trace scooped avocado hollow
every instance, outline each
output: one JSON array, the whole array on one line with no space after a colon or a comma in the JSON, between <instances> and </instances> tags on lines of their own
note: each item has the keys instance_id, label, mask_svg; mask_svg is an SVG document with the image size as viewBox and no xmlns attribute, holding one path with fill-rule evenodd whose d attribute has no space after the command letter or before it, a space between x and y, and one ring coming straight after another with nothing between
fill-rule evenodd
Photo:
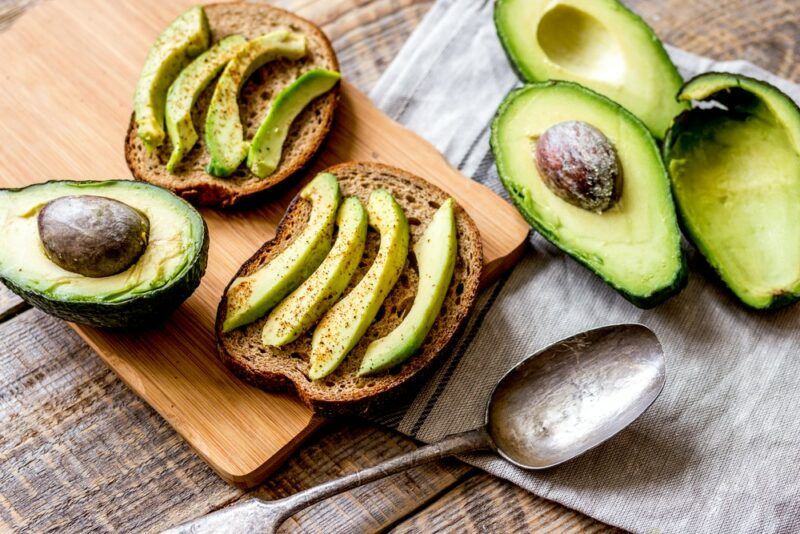
<instances>
[{"instance_id":1,"label":"scooped avocado hollow","mask_svg":"<svg viewBox=\"0 0 800 534\"><path fill-rule=\"evenodd\" d=\"M690 80L679 93L682 101L714 101L718 106L694 108L677 117L664 143L664 158L669 171L676 203L684 231L729 288L744 305L758 309L776 308L800 299L800 239L797 232L800 218L800 110L793 100L771 84L740 75L727 73L707 73Z\"/></svg>"},{"instance_id":2,"label":"scooped avocado hollow","mask_svg":"<svg viewBox=\"0 0 800 534\"><path fill-rule=\"evenodd\" d=\"M140 326L157 322L165 317L193 292L205 271L208 247L208 235L204 221L198 212L187 203L166 190L147 184L127 181L87 182L54 181L30 186L25 188L0 190L0 226L4 230L0 235L0 278L9 288L31 304L59 318L88 325L114 328Z\"/></svg>"},{"instance_id":3,"label":"scooped avocado hollow","mask_svg":"<svg viewBox=\"0 0 800 534\"><path fill-rule=\"evenodd\" d=\"M491 144L500 178L520 212L540 234L594 272L638 307L651 307L679 291L686 282L685 262L680 246L680 237L667 176L655 141L642 122L616 103L588 89L570 82L549 82L528 85L510 93L500 106L492 126Z\"/></svg>"},{"instance_id":4,"label":"scooped avocado hollow","mask_svg":"<svg viewBox=\"0 0 800 534\"><path fill-rule=\"evenodd\" d=\"M137 84L134 99L134 112L138 135L148 150L153 150L162 144L165 138L164 124L165 102L168 89L177 76L190 61L209 47L210 35L207 17L202 6L194 6L174 20L161 34L149 50Z\"/></svg>"},{"instance_id":5,"label":"scooped avocado hollow","mask_svg":"<svg viewBox=\"0 0 800 534\"><path fill-rule=\"evenodd\" d=\"M675 97L682 83L682 79L657 36L643 20L617 0L496 0L494 11L495 26L501 42L512 64L525 82L543 82L549 80L564 80L578 83L599 93L622 105L641 120L656 138L662 139L674 117L687 107L686 103L676 101Z\"/></svg>"}]
</instances>

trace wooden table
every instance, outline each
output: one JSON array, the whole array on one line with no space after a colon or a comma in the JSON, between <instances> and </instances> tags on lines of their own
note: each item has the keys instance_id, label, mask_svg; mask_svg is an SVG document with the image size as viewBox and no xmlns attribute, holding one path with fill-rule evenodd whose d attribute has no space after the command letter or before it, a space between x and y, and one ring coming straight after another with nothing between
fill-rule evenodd
<instances>
[{"instance_id":1,"label":"wooden table","mask_svg":"<svg viewBox=\"0 0 800 534\"><path fill-rule=\"evenodd\" d=\"M268 499L281 497L380 461L417 446L415 442L392 431L352 420L336 422L313 438L262 486L247 492L229 486L216 476L156 413L131 393L83 342L65 324L28 307L6 289L0 287L0 531L151 531L161 529L256 495ZM282 529L329 533L389 530L405 532L462 531L514 532L518 531L601 532L612 528L453 460L418 468L320 503L288 520ZM628 0L666 42L721 59L743 58L800 83L800 0ZM278 3L320 24L336 46L345 77L367 92L433 2L429 0L285 0ZM32 0L0 0L0 30L6 27L30 5Z\"/></svg>"}]
</instances>

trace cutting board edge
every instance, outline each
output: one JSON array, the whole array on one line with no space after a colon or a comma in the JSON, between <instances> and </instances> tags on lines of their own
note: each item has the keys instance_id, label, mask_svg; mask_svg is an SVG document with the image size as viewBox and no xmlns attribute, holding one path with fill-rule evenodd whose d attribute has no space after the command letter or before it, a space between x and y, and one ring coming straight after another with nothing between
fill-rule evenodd
<instances>
[{"instance_id":1,"label":"cutting board edge","mask_svg":"<svg viewBox=\"0 0 800 534\"><path fill-rule=\"evenodd\" d=\"M210 456L194 445L195 440L188 435L186 430L180 422L159 408L157 402L150 402L148 394L123 372L124 367L115 364L96 343L82 325L66 322L68 326L78 334L116 376L148 406L157 412L162 419L174 430L180 435L182 440L188 445L225 481L240 488L247 489L259 484L270 474L313 433L326 423L327 419L312 413L304 427L272 452L263 462L253 468L236 470L231 467L222 465L214 456Z\"/></svg>"}]
</instances>

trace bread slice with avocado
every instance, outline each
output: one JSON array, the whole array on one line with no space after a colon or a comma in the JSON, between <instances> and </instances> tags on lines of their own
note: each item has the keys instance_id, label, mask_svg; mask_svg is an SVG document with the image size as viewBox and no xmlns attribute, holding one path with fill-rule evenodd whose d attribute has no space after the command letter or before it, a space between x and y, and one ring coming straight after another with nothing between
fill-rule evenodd
<instances>
[{"instance_id":1,"label":"bread slice with avocado","mask_svg":"<svg viewBox=\"0 0 800 534\"><path fill-rule=\"evenodd\" d=\"M237 375L265 389L295 391L305 403L322 413L361 412L401 394L420 379L453 340L475 303L483 266L481 239L475 224L461 207L452 205L456 234L456 251L452 274L438 314L419 348L400 363L383 372L367 374L361 369L363 357L372 343L397 330L414 305L419 285L419 270L414 252L435 215L443 206L450 209L452 202L447 194L424 180L397 168L370 162L351 162L328 168L314 180L320 180L327 174L335 176L338 182L342 208L339 212L339 229L328 244L331 252L318 270L322 279L335 267L348 274L349 282L345 290L331 289L329 282L320 287L321 293L334 294L340 304L367 278L381 251L381 237L371 219L360 261L353 272L336 259L335 250L354 248L360 253L362 249L358 237L363 215L358 203L372 214L381 200L379 192L388 192L403 211L409 237L407 259L373 319L355 345L333 371L315 380L309 378L314 333L322 322L334 320L326 316L313 328L308 328L298 336L294 333L280 346L264 344L267 335L275 337L275 331L265 327L274 315L268 313L256 320L238 328L225 328L231 288L239 280L245 279L281 255L306 234L307 227L313 223L310 194L298 195L291 203L278 227L275 238L264 244L240 269L226 289L219 306L216 324L218 350L223 362ZM282 309L287 301L303 302L300 295L285 300L275 308L277 315L292 316ZM334 304L327 315L340 314ZM442 251L447 250L449 243L442 243ZM320 312L313 318L319 321Z\"/></svg>"},{"instance_id":2,"label":"bread slice with avocado","mask_svg":"<svg viewBox=\"0 0 800 534\"><path fill-rule=\"evenodd\" d=\"M302 169L318 150L332 125L334 112L338 99L338 85L326 91L309 92L308 87L297 88L298 99L307 101L309 105L286 106L286 93L295 87L299 78L310 71L335 72L339 68L335 53L325 34L312 23L287 11L263 4L235 2L203 6L210 32L210 52L214 53L214 46L235 34L250 41L275 32L287 31L304 39L305 53L298 59L292 54L271 59L252 73L247 72L238 99L239 116L244 139L253 140L275 101L282 102L282 115L289 107L288 130L280 133L285 136L278 161L264 166L261 161L268 158L261 146L271 144L259 141L258 177L244 164L218 172L219 166L210 166L216 174L231 173L227 176L215 176L208 172L210 160L206 131L209 109L217 85L215 81L225 75L220 63L204 66L191 64L188 68L197 71L204 87L195 95L197 80L189 88L177 93L182 99L181 111L185 113L186 102L195 99L191 111L191 125L186 134L189 141L194 143L191 148L181 147L176 157L173 145L167 137L157 146L148 148L139 135L135 113L132 117L125 143L125 154L128 165L134 177L169 189L197 205L230 206L245 198L276 186ZM203 62L207 58L202 55L196 61ZM178 120L187 121L182 115Z\"/></svg>"}]
</instances>

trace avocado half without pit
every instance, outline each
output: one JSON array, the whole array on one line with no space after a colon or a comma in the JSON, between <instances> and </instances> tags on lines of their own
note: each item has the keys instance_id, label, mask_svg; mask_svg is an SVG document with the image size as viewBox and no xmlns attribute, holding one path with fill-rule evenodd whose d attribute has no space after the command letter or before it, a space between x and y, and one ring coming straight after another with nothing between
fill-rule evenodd
<instances>
[{"instance_id":1,"label":"avocado half without pit","mask_svg":"<svg viewBox=\"0 0 800 534\"><path fill-rule=\"evenodd\" d=\"M492 126L491 144L500 178L520 212L540 234L594 272L634 304L641 307L651 307L679 291L686 283L685 261L680 246L680 234L672 201L668 176L655 141L644 124L622 106L591 90L570 82L549 82L528 85L509 94L500 106Z\"/></svg>"},{"instance_id":2,"label":"avocado half without pit","mask_svg":"<svg viewBox=\"0 0 800 534\"><path fill-rule=\"evenodd\" d=\"M18 189L0 189L0 225L4 230L0 237L0 279L12 290L32 305L65 320L95 326L120 328L145 325L159 321L188 297L198 285L205 269L208 249L208 235L204 220L192 206L166 190L144 183L125 181L92 182L54 181Z\"/></svg>"},{"instance_id":3,"label":"avocado half without pit","mask_svg":"<svg viewBox=\"0 0 800 534\"><path fill-rule=\"evenodd\" d=\"M664 158L669 170L676 202L684 230L722 280L744 304L757 309L774 308L796 301L800 296L800 169L800 110L790 97L765 82L730 73L707 73L688 81L679 94L681 101L714 101L716 106L691 109L677 118L665 141Z\"/></svg>"},{"instance_id":4,"label":"avocado half without pit","mask_svg":"<svg viewBox=\"0 0 800 534\"><path fill-rule=\"evenodd\" d=\"M510 61L525 82L542 82L548 80L564 80L578 83L616 101L642 120L656 138L662 139L674 116L688 107L674 98L683 82L657 36L643 20L617 0L496 0L494 13L497 32Z\"/></svg>"}]
</instances>

